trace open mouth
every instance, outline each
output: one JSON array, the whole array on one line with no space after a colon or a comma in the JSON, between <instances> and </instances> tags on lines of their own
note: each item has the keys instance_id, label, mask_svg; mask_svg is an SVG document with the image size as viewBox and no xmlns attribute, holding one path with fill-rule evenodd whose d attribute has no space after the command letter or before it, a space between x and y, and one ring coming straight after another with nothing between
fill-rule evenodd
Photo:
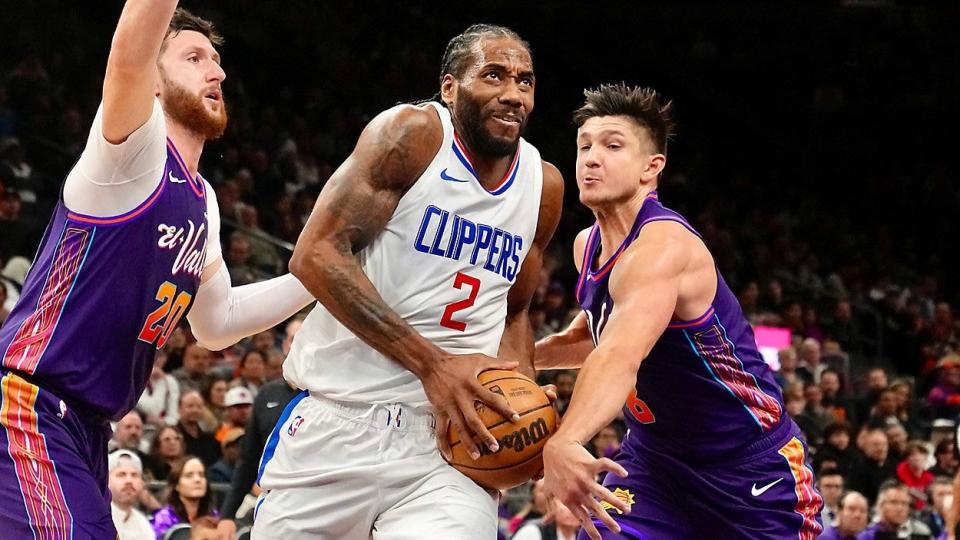
<instances>
[{"instance_id":1,"label":"open mouth","mask_svg":"<svg viewBox=\"0 0 960 540\"><path fill-rule=\"evenodd\" d=\"M210 100L216 102L220 102L222 99L222 94L218 89L213 91L209 92L204 95L204 99Z\"/></svg>"},{"instance_id":2,"label":"open mouth","mask_svg":"<svg viewBox=\"0 0 960 540\"><path fill-rule=\"evenodd\" d=\"M522 123L522 119L517 115L510 113L498 113L491 115L494 119L503 124L510 126L518 126Z\"/></svg>"}]
</instances>

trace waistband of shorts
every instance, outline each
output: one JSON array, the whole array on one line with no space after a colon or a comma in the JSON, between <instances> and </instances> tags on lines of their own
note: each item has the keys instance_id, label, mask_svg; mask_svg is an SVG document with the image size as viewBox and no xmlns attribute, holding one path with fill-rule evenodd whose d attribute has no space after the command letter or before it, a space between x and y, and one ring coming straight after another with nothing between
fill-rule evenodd
<instances>
[{"instance_id":1,"label":"waistband of shorts","mask_svg":"<svg viewBox=\"0 0 960 540\"><path fill-rule=\"evenodd\" d=\"M786 414L778 426L755 442L739 450L734 454L728 454L722 457L716 462L711 462L704 465L717 466L731 466L746 463L765 455L772 449L781 447L797 434L794 423Z\"/></svg>"},{"instance_id":2,"label":"waistband of shorts","mask_svg":"<svg viewBox=\"0 0 960 540\"><path fill-rule=\"evenodd\" d=\"M388 429L404 431L433 431L435 427L435 416L429 407L407 405L403 403L394 403L378 404L336 401L308 392L306 397L337 417L347 420L367 425L376 429Z\"/></svg>"},{"instance_id":3,"label":"waistband of shorts","mask_svg":"<svg viewBox=\"0 0 960 540\"><path fill-rule=\"evenodd\" d=\"M83 424L93 428L110 428L111 418L80 404L74 400L63 397L57 393L47 388L42 381L37 381L33 377L18 370L12 369L5 367L0 367L0 378L9 375L19 378L41 390L52 399L61 402L61 406L65 406L70 413L70 416Z\"/></svg>"},{"instance_id":4,"label":"waistband of shorts","mask_svg":"<svg viewBox=\"0 0 960 540\"><path fill-rule=\"evenodd\" d=\"M732 452L726 452L722 454L712 454L682 457L677 457L670 453L665 453L663 449L631 441L629 437L623 444L623 449L634 452L668 456L671 459L679 459L693 466L708 468L734 466L744 464L764 456L772 449L781 447L794 437L798 436L799 430L795 430L793 421L785 416L780 424L754 442L744 447L739 448Z\"/></svg>"}]
</instances>

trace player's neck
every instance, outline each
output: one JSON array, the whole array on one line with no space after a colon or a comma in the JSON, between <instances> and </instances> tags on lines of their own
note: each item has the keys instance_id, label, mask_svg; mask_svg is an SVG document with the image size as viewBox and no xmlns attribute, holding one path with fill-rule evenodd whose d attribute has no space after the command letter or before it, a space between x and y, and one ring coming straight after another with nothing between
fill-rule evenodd
<instances>
[{"instance_id":1,"label":"player's neck","mask_svg":"<svg viewBox=\"0 0 960 540\"><path fill-rule=\"evenodd\" d=\"M595 209L594 213L600 230L601 242L601 262L605 262L619 247L630 233L642 206L648 195L657 188L643 186L630 199Z\"/></svg>"},{"instance_id":2,"label":"player's neck","mask_svg":"<svg viewBox=\"0 0 960 540\"><path fill-rule=\"evenodd\" d=\"M203 136L177 122L172 121L168 118L166 123L167 131L167 135L173 143L187 167L191 177L196 177L205 140Z\"/></svg>"},{"instance_id":3,"label":"player's neck","mask_svg":"<svg viewBox=\"0 0 960 540\"><path fill-rule=\"evenodd\" d=\"M517 152L519 151L519 142L516 149L508 155L502 156L486 156L478 153L473 149L477 146L471 142L469 138L464 136L464 130L456 130L455 126L455 130L460 141L466 151L466 157L474 169L481 184L485 189L490 190L497 188L513 162Z\"/></svg>"}]
</instances>

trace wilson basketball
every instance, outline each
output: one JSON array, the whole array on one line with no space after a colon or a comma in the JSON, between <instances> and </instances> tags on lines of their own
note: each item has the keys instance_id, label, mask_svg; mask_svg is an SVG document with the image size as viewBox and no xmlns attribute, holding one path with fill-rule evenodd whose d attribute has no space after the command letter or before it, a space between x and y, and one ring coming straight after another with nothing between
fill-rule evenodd
<instances>
[{"instance_id":1,"label":"wilson basketball","mask_svg":"<svg viewBox=\"0 0 960 540\"><path fill-rule=\"evenodd\" d=\"M542 468L542 450L548 439L556 430L556 417L555 412L546 395L536 383L518 372L501 370L490 370L481 373L478 378L484 387L505 397L509 404L520 416L519 423L513 423L496 412L484 406L478 409L482 421L499 443L499 450L494 454L485 444L479 444L481 455L477 461L471 458L455 429L450 429L449 438L452 455L451 465L482 486L491 489L507 489L524 483Z\"/></svg>"}]
</instances>

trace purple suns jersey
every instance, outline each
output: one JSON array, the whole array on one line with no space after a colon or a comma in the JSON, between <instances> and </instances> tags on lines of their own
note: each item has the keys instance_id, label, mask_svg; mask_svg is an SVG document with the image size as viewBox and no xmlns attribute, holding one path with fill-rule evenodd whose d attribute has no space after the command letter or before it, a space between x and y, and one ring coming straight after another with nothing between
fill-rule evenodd
<instances>
[{"instance_id":1,"label":"purple suns jersey","mask_svg":"<svg viewBox=\"0 0 960 540\"><path fill-rule=\"evenodd\" d=\"M207 239L206 196L203 179L192 179L174 145L167 139L166 162L159 185L141 205L120 216L104 218L82 215L68 210L61 197L23 287L21 298L0 330L0 354L3 370L19 372L23 377L62 398L66 404L94 417L117 419L135 406L151 373L156 350L161 347L187 311L198 287L205 260Z\"/></svg>"},{"instance_id":2,"label":"purple suns jersey","mask_svg":"<svg viewBox=\"0 0 960 540\"><path fill-rule=\"evenodd\" d=\"M717 271L717 291L712 304L702 316L690 321L672 320L638 370L635 388L624 405L629 434L624 443L624 450L650 448L696 462L705 462L737 457L738 452L775 430L786 418L780 389L757 350L754 335L735 297ZM586 313L595 346L602 338L603 327L616 306L608 291L608 279L618 257L650 222L668 220L677 222L699 236L681 215L662 206L654 192L645 200L628 236L606 263L594 270L594 264L600 249L599 229L595 224L587 243L576 292L579 304Z\"/></svg>"}]
</instances>

